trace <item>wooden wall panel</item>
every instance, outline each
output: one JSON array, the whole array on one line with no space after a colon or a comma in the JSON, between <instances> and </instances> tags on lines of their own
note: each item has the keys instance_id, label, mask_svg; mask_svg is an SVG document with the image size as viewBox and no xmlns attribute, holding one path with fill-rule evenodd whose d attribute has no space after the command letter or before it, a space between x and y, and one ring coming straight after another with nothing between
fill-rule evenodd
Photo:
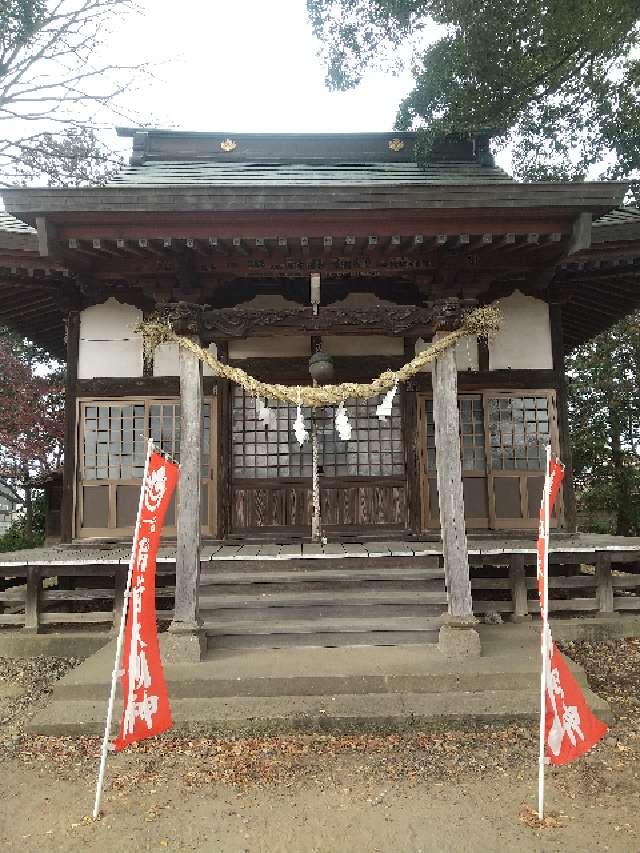
<instances>
[{"instance_id":1,"label":"wooden wall panel","mask_svg":"<svg viewBox=\"0 0 640 853\"><path fill-rule=\"evenodd\" d=\"M403 483L391 479L387 482L375 479L366 481L350 481L343 484L333 480L321 485L321 513L323 530L365 530L380 527L388 529L404 529L406 514L406 488ZM304 481L283 483L278 481L257 483L246 481L232 485L232 524L234 533L251 532L286 531L303 533L311 528L311 488Z\"/></svg>"}]
</instances>

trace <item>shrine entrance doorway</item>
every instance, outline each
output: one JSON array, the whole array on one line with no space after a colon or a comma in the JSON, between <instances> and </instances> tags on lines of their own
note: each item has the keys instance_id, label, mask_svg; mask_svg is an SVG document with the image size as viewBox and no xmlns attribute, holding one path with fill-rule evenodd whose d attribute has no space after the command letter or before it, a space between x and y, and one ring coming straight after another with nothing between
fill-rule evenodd
<instances>
[{"instance_id":1,"label":"shrine entrance doorway","mask_svg":"<svg viewBox=\"0 0 640 853\"><path fill-rule=\"evenodd\" d=\"M341 441L335 430L333 409L329 407L316 413L319 442L319 459L322 531L333 535L405 530L407 515L407 495L400 405L396 395L391 417L382 423L376 415L377 400L346 402L346 407L353 429L350 441ZM296 416L296 407L276 401L266 401L276 415L271 429L258 419L254 397L236 385L231 395L231 533L245 535L269 533L305 538L310 537L312 460L311 441L299 446L292 429ZM306 426L310 426L311 410L303 409Z\"/></svg>"}]
</instances>

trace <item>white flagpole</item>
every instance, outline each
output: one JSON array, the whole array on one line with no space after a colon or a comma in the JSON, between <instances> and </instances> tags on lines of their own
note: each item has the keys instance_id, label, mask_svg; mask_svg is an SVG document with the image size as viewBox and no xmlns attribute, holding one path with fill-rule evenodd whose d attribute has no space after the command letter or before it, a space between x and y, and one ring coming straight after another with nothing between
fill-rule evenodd
<instances>
[{"instance_id":1,"label":"white flagpole","mask_svg":"<svg viewBox=\"0 0 640 853\"><path fill-rule=\"evenodd\" d=\"M543 518L544 556L542 568L543 574L543 598L541 612L542 622L541 663L540 704L539 774L538 787L538 813L540 821L544 821L544 778L545 754L546 702L546 670L547 666L549 634L548 627L548 563L550 512L550 478L549 471L551 460L551 447L549 443L546 448L546 465L543 492Z\"/></svg>"},{"instance_id":2,"label":"white flagpole","mask_svg":"<svg viewBox=\"0 0 640 853\"><path fill-rule=\"evenodd\" d=\"M153 450L153 440L149 438L140 495L138 510L133 538L121 618L117 639L114 665L104 734L102 744L100 762L93 813L93 820L97 819L99 813L109 744L115 698L118 678L120 677L120 667L123 641L129 601L136 546L139 532L145 485L148 472L150 457Z\"/></svg>"}]
</instances>

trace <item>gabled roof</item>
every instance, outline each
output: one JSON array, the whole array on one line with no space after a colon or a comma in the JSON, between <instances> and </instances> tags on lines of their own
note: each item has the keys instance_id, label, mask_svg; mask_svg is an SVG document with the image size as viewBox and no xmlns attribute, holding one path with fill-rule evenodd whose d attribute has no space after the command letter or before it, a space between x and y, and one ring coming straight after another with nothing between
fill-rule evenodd
<instances>
[{"instance_id":1,"label":"gabled roof","mask_svg":"<svg viewBox=\"0 0 640 853\"><path fill-rule=\"evenodd\" d=\"M523 266L545 268L545 281L572 296L564 308L566 345L573 347L640 305L640 211L619 208L628 185L624 182L518 183L492 162L486 136L441 142L424 168L415 163L415 133L318 134L246 134L124 129L119 134L133 139L132 163L106 187L7 189L3 194L9 213L0 214L0 319L58 354L63 354L63 308L59 300L67 284L73 290L76 274L90 279L97 269L122 285L133 271L141 282L150 269L172 270L192 256L205 274L232 275L244 265L262 275L265 256L277 272L290 262L295 277L307 256L326 258L329 249L364 257L363 268L376 257L382 270L395 270L394 258L405 252L408 265L481 254L486 267L506 261L500 284L513 287L520 257L530 258ZM592 247L568 256L572 228L582 213L593 216ZM40 234L32 227L40 216ZM597 306L607 301L607 313Z\"/></svg>"}]
</instances>

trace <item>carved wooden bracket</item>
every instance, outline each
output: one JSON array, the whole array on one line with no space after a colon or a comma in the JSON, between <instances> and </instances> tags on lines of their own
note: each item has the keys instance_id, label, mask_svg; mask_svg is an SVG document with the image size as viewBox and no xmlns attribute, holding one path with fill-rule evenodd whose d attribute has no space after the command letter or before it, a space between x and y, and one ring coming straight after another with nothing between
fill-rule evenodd
<instances>
[{"instance_id":1,"label":"carved wooden bracket","mask_svg":"<svg viewBox=\"0 0 640 853\"><path fill-rule=\"evenodd\" d=\"M286 328L309 334L328 332L339 334L354 333L365 331L394 335L404 335L410 333L417 335L427 335L433 333L434 327L433 321L434 313L432 309L412 305L398 306L385 305L350 309L324 307L318 316L313 315L311 308L300 309L264 310L252 311L232 308L205 311L203 315L203 339L243 337L270 328Z\"/></svg>"},{"instance_id":2,"label":"carved wooden bracket","mask_svg":"<svg viewBox=\"0 0 640 853\"><path fill-rule=\"evenodd\" d=\"M431 309L433 318L434 329L438 331L453 331L461 326L463 322L465 314L477 305L477 299L467 299L455 297L449 297L434 302Z\"/></svg>"},{"instance_id":3,"label":"carved wooden bracket","mask_svg":"<svg viewBox=\"0 0 640 853\"><path fill-rule=\"evenodd\" d=\"M203 325L203 313L208 306L195 303L181 302L175 303L170 303L165 306L166 310L166 315L177 334L201 337Z\"/></svg>"}]
</instances>

